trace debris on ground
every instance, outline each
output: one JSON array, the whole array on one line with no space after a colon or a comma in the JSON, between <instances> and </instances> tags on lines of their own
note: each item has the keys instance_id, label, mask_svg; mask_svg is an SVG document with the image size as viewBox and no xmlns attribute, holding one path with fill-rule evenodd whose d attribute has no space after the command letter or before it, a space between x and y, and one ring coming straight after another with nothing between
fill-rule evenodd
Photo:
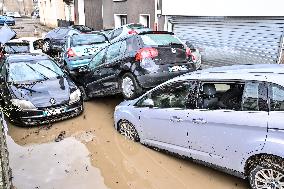
<instances>
[{"instance_id":1,"label":"debris on ground","mask_svg":"<svg viewBox=\"0 0 284 189\"><path fill-rule=\"evenodd\" d=\"M65 131L61 131L59 135L55 138L55 142L59 142L63 140L65 138L66 132Z\"/></svg>"}]
</instances>

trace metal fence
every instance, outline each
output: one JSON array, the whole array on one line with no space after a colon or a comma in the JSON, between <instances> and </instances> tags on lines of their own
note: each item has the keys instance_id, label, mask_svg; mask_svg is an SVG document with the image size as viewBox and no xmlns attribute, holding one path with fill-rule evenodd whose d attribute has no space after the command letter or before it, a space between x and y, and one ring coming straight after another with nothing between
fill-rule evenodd
<instances>
[{"instance_id":1,"label":"metal fence","mask_svg":"<svg viewBox=\"0 0 284 189\"><path fill-rule=\"evenodd\" d=\"M11 189L12 187L12 177L11 170L9 166L9 157L6 140L6 134L4 130L4 125L2 113L0 111L0 189Z\"/></svg>"}]
</instances>

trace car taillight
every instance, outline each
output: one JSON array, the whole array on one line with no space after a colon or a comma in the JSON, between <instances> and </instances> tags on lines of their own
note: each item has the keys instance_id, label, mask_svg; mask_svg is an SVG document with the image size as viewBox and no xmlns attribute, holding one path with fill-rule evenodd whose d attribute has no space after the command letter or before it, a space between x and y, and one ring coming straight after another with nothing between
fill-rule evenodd
<instances>
[{"instance_id":1,"label":"car taillight","mask_svg":"<svg viewBox=\"0 0 284 189\"><path fill-rule=\"evenodd\" d=\"M67 56L69 57L73 57L77 55L75 53L70 47L67 52Z\"/></svg>"},{"instance_id":2,"label":"car taillight","mask_svg":"<svg viewBox=\"0 0 284 189\"><path fill-rule=\"evenodd\" d=\"M143 48L139 50L136 55L135 58L136 61L141 61L142 59L149 58L153 58L158 56L158 50L154 48Z\"/></svg>"},{"instance_id":3,"label":"car taillight","mask_svg":"<svg viewBox=\"0 0 284 189\"><path fill-rule=\"evenodd\" d=\"M128 30L128 34L138 34L138 32L134 30L130 30L129 32Z\"/></svg>"},{"instance_id":4,"label":"car taillight","mask_svg":"<svg viewBox=\"0 0 284 189\"><path fill-rule=\"evenodd\" d=\"M186 50L186 57L188 58L192 57L193 62L195 60L195 56L192 54L191 49L187 47Z\"/></svg>"}]
</instances>

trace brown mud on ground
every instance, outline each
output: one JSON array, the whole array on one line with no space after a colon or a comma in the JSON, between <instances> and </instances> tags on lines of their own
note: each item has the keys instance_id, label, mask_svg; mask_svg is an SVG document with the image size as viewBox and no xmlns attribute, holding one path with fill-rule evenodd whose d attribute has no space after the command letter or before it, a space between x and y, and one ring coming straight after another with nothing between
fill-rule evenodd
<instances>
[{"instance_id":1,"label":"brown mud on ground","mask_svg":"<svg viewBox=\"0 0 284 189\"><path fill-rule=\"evenodd\" d=\"M18 189L22 189L33 179L38 180L42 179L41 183L45 182L49 176L56 172L55 177L49 186L43 186L39 188L53 188L51 186L56 189L69 189L74 179L80 184L87 183L93 184L92 186L86 185L78 188L94 188L107 187L113 189L199 189L207 188L214 189L247 189L248 185L246 181L186 160L179 159L171 156L148 148L140 144L125 139L116 132L113 125L113 112L116 105L121 100L109 98L103 98L99 99L95 99L85 104L85 111L80 117L54 124L50 127L21 128L9 125L9 134L17 144L24 148L28 149L31 144L36 150L37 146L48 145L45 149L50 152L42 152L38 150L31 152L33 156L40 153L38 157L42 157L40 162L38 158L36 163L25 161L21 162L21 158L17 157L21 152L10 152L12 158L11 162L15 179ZM50 159L52 154L60 152L55 150L61 149L65 143L73 143L79 145L84 144L87 148L80 147L82 151L74 149L68 145L63 153L57 157L57 161L64 167L67 156L81 158L84 160L73 161L75 166L78 170L86 167L84 166L88 160L85 156L89 153L88 157L92 164L87 166L94 171L91 173L82 173L81 176L68 177L68 173L62 172L63 168L58 165ZM21 175L21 167L31 170L25 178ZM64 132L64 138L59 142L53 142L63 130ZM44 167L48 167L51 172L44 172ZM67 183L57 187L56 182L63 183ZM82 174L88 174L84 178Z\"/></svg>"}]
</instances>

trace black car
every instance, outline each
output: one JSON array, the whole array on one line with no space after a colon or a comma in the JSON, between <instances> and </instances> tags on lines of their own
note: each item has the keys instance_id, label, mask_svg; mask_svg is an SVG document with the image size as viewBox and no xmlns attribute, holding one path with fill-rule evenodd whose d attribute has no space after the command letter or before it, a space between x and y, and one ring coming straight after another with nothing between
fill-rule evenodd
<instances>
[{"instance_id":1,"label":"black car","mask_svg":"<svg viewBox=\"0 0 284 189\"><path fill-rule=\"evenodd\" d=\"M44 53L60 52L62 49L67 40L68 36L71 36L75 34L90 33L93 31L92 29L86 26L82 25L71 25L73 26L65 27L59 27L52 30L47 33L44 38L44 41L42 49Z\"/></svg>"},{"instance_id":2,"label":"black car","mask_svg":"<svg viewBox=\"0 0 284 189\"><path fill-rule=\"evenodd\" d=\"M82 100L80 91L74 83L64 73L53 60L46 55L40 54L15 54L13 55L9 55L4 58L0 64L0 90L1 96L0 103L4 113L6 114L13 123L20 125L36 125L49 123L65 119L79 115L83 110Z\"/></svg>"},{"instance_id":3,"label":"black car","mask_svg":"<svg viewBox=\"0 0 284 189\"><path fill-rule=\"evenodd\" d=\"M81 86L84 90L84 94L88 97L111 95L119 93L123 94L124 98L128 99L132 99L138 96L145 90L152 88L165 81L179 75L195 70L194 65L190 60L191 52L172 32L158 32L150 31L136 35L132 35L126 38L116 42L100 50L85 69L81 68L78 72L73 73L71 76L77 84Z\"/></svg>"}]
</instances>

